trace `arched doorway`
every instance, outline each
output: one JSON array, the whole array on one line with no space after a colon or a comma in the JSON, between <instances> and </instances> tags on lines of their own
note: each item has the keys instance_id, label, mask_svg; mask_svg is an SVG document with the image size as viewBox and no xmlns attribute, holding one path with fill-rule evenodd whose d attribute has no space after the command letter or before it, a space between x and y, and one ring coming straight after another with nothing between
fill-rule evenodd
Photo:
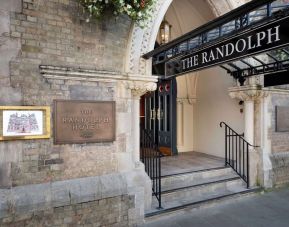
<instances>
[{"instance_id":1,"label":"arched doorway","mask_svg":"<svg viewBox=\"0 0 289 227\"><path fill-rule=\"evenodd\" d=\"M175 128L167 141L176 141L174 148L172 143L170 149L165 149L164 154L175 154L195 151L223 158L224 154L223 134L218 125L220 121L227 121L242 133L243 125L242 113L239 112L241 108L236 101L230 99L228 95L228 88L234 84L234 80L226 75L225 71L214 68L213 70L208 70L196 73L191 73L176 78L177 90L176 100L171 99L171 106L175 105L176 118L172 120L177 124ZM172 40L215 18L216 9L211 7L211 2L201 1L182 0L180 1L173 1L168 8L163 18L171 24L172 28ZM151 120L154 111L154 107L147 114ZM162 85L159 85L157 93L161 95ZM157 32L155 42L160 43L159 36ZM224 6L229 2L218 2ZM172 116L163 116L164 119L174 116ZM161 100L158 97L154 100ZM168 110L167 113L172 113ZM152 124L153 128L156 125Z\"/></svg>"},{"instance_id":2,"label":"arched doorway","mask_svg":"<svg viewBox=\"0 0 289 227\"><path fill-rule=\"evenodd\" d=\"M249 143L254 140L254 127L257 127L254 123L254 100L264 95L260 91L260 84L252 84L253 82L249 80L247 89L249 93L244 92L239 88L234 80L229 81L227 76L218 69L215 68L198 73L198 77L195 75L186 75L183 80L179 79L179 87L183 94L178 93L179 102L182 104L179 111L182 118L177 120L184 124L178 127L178 142L185 144L185 135L193 136L193 148L207 154L213 151L213 155L221 157L223 148L215 139L219 136L212 127L217 128L218 122L222 126L226 125L225 142L227 152L227 144L232 152L231 158L229 153L228 162L226 152L226 164L229 164L246 183L248 188L251 182L255 186L256 173L258 162L254 158L250 158L253 162L254 167L249 169L249 156L253 156L254 149L249 150L248 146L257 147ZM156 59L165 56L164 60L158 60L160 64L173 59L169 64L173 70L172 76L185 72L186 67L184 62L189 61L196 56L203 60L207 50L194 48L197 46L191 46L191 40L195 38L200 38L197 45L204 45L208 44L209 48L214 49L208 42L207 38L212 29L211 25L216 25L214 28L220 39L228 33L223 33L223 25L227 26L227 23L234 22L235 34L232 38L240 37L240 28L248 28L250 19L247 20L247 25L243 25L240 18L249 16L241 13L248 6L248 13L252 12L253 7L257 8L261 2L255 1L239 9L240 14L236 15L237 10L208 25L205 30L197 30L171 43L166 46L150 53L146 54L145 57L156 57ZM242 97L239 99L244 100L246 124L242 118L242 102L229 100L228 94L230 92L231 97L236 97L237 92L241 92ZM239 131L245 126L245 136L236 132L225 123L220 121L230 121L231 119L233 123L238 122L233 127ZM148 72L150 63L141 60L137 70L144 72ZM192 134L185 132L184 128L188 125L188 119L192 120ZM180 100L184 100L193 107L189 110L185 110L184 103ZM243 151L242 158L235 152L239 144L239 149ZM238 180L233 175L231 178L223 179L223 182ZM244 160L242 166L235 158L239 156L239 160L246 159L246 169ZM234 138L242 139L246 146L240 145L240 141ZM181 21L178 14L173 11L177 20ZM232 71L223 66L222 67L233 75ZM183 89L190 84L193 89ZM265 9L271 10L271 2ZM195 80L188 82L190 77L195 77ZM200 69L200 66L195 68L190 66L190 69ZM240 86L244 85L243 81L239 80ZM228 87L234 86L228 93ZM186 58L179 58L182 53ZM232 63L228 63L229 66L236 66ZM184 186L191 188L197 185ZM252 95L251 90L258 93ZM193 113L188 117L186 117L187 113ZM189 64L198 65L198 62ZM236 78L241 80L242 75ZM249 56L243 55L238 58ZM196 54L194 50L200 51ZM226 133L229 127L230 132ZM179 132L184 132L181 136ZM225 22L221 19L226 18ZM184 44L185 48L180 47ZM166 70L170 71L169 66ZM225 41L231 40L227 38ZM244 138L248 138L247 142ZM233 191L237 188L233 187ZM206 63L209 61L202 61ZM251 180L249 182L249 175ZM271 15L270 13L265 15ZM178 24L183 25L183 23Z\"/></svg>"},{"instance_id":3,"label":"arched doorway","mask_svg":"<svg viewBox=\"0 0 289 227\"><path fill-rule=\"evenodd\" d=\"M135 25L132 28L127 48L127 52L125 60L125 70L128 75L141 77L143 81L141 85L135 83L132 88L132 95L136 98L133 103L135 112L133 114L133 118L135 123L133 124L134 138L135 142L133 146L134 154L133 154L135 163L138 163L140 159L139 154L139 140L140 136L139 129L140 126L139 121L139 99L142 94L157 88L153 84L157 79L157 77L152 76L152 64L151 60L146 60L142 58L142 55L154 49L156 39L159 29L161 23L173 0L158 0L155 5L152 17L146 29L142 29ZM248 0L241 0L237 1L229 0L221 0L215 1L207 0L208 4L215 16L219 16L240 5Z\"/></svg>"}]
</instances>

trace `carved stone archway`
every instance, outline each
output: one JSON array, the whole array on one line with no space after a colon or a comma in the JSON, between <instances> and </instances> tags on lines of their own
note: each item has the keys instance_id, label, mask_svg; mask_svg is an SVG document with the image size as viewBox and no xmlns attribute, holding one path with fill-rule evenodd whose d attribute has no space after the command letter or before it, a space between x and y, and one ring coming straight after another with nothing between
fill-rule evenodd
<instances>
[{"instance_id":1,"label":"carved stone archway","mask_svg":"<svg viewBox=\"0 0 289 227\"><path fill-rule=\"evenodd\" d=\"M125 69L128 74L148 76L151 76L151 60L146 60L141 57L144 54L152 50L153 50L158 31L163 18L167 11L173 0L158 0L155 7L152 18L149 23L148 28L144 30L135 25L133 27L130 35L130 39L128 44L128 48L126 60L126 69ZM237 7L249 1L250 0L206 0L211 7L216 17L221 15L227 12L232 9Z\"/></svg>"},{"instance_id":2,"label":"carved stone archway","mask_svg":"<svg viewBox=\"0 0 289 227\"><path fill-rule=\"evenodd\" d=\"M134 146L134 159L138 164L139 156L138 158L139 150L139 97L143 94L149 90L142 88L148 88L147 83L156 83L157 77L152 77L151 66L152 62L141 57L144 54L154 49L156 39L159 29L161 23L173 0L158 0L155 5L153 15L151 19L148 24L147 29L142 29L135 24L133 25L128 42L126 57L125 68L125 73L128 74L128 77L135 78L147 78L146 80L142 80L136 87L132 86L126 88L131 89L132 93L131 93L134 100L133 105L133 118L134 120L133 129L135 141ZM211 7L216 17L221 15L238 6L248 1L249 0L206 0ZM153 86L150 85L150 91L153 90ZM156 87L154 85L154 90Z\"/></svg>"}]
</instances>

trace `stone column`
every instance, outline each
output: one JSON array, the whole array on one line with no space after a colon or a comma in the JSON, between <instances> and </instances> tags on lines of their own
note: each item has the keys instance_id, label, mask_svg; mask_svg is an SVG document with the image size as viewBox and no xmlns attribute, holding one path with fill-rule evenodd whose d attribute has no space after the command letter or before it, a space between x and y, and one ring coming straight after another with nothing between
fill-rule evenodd
<instances>
[{"instance_id":1,"label":"stone column","mask_svg":"<svg viewBox=\"0 0 289 227\"><path fill-rule=\"evenodd\" d=\"M259 85L247 85L249 86L234 87L229 89L229 94L231 98L238 99L242 101L244 101L244 106L245 112L244 110L245 118L245 128L244 135L245 133L245 138L249 143L253 145L255 141L254 140L254 111L255 113L254 107L255 101L259 100L260 98L264 97L264 91L263 91L261 86Z\"/></svg>"},{"instance_id":2,"label":"stone column","mask_svg":"<svg viewBox=\"0 0 289 227\"><path fill-rule=\"evenodd\" d=\"M272 177L272 165L270 157L272 153L271 146L271 139L269 139L269 128L271 128L271 113L269 113L269 108L270 92L267 92L268 97L264 97L264 98L260 104L261 104L260 109L260 128L261 132L260 137L260 146L262 146L261 161L261 170L260 177L262 182L262 186L266 188L270 188L273 186Z\"/></svg>"},{"instance_id":3,"label":"stone column","mask_svg":"<svg viewBox=\"0 0 289 227\"><path fill-rule=\"evenodd\" d=\"M244 136L247 141L251 144L254 144L254 100L244 100L244 117L245 121L244 132Z\"/></svg>"},{"instance_id":4,"label":"stone column","mask_svg":"<svg viewBox=\"0 0 289 227\"><path fill-rule=\"evenodd\" d=\"M255 129L255 102L259 102L266 94L265 89L264 91L260 85L247 85L249 86L235 87L229 89L229 94L231 98L240 99L238 100L244 101L245 126L244 135L246 141L255 146L257 145L260 146L260 144L256 144L255 137L256 134ZM260 159L261 158L259 152L263 149L254 147L250 147L249 153L250 169L249 178L250 176L250 186L255 186L259 182L258 175L258 171Z\"/></svg>"},{"instance_id":5,"label":"stone column","mask_svg":"<svg viewBox=\"0 0 289 227\"><path fill-rule=\"evenodd\" d=\"M152 82L134 82L130 81L132 82L128 82L128 89L130 89L132 94L132 130L133 150L133 160L136 166L136 167L140 166L140 97L146 93L149 92L156 90L157 86L156 83Z\"/></svg>"}]
</instances>

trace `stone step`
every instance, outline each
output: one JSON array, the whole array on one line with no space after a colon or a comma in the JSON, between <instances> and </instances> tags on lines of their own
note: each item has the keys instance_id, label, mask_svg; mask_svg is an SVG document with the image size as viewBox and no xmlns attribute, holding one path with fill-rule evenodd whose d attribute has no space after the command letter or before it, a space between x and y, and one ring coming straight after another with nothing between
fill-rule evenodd
<instances>
[{"instance_id":1,"label":"stone step","mask_svg":"<svg viewBox=\"0 0 289 227\"><path fill-rule=\"evenodd\" d=\"M206 170L190 172L171 175L162 177L161 183L162 187L162 191L166 191L174 189L180 188L197 185L204 184L211 182L215 182L221 180L237 177L237 174L230 168L225 167L221 167L221 168L210 169Z\"/></svg>"},{"instance_id":2,"label":"stone step","mask_svg":"<svg viewBox=\"0 0 289 227\"><path fill-rule=\"evenodd\" d=\"M256 193L261 191L261 189L259 188L252 188L250 189L240 189L240 191L225 194L216 196L203 200L194 201L182 204L183 205L173 205L165 207L166 208L162 207L161 209L157 208L151 210L145 214L145 220L148 221L153 218L157 218L163 215L167 215L171 213L178 212L179 212L185 209L200 209L204 207L211 207L218 203L223 202L229 201L231 199L240 199L241 197L253 195Z\"/></svg>"},{"instance_id":3,"label":"stone step","mask_svg":"<svg viewBox=\"0 0 289 227\"><path fill-rule=\"evenodd\" d=\"M212 195L212 196L221 194L224 192L235 192L239 190L241 188L242 190L245 186L244 182L238 177L232 177L234 178L229 178L225 179L198 185L194 185L176 189L165 191L162 192L162 201L163 203L175 201L175 202L180 203L188 201L195 198L202 198L205 196Z\"/></svg>"},{"instance_id":4,"label":"stone step","mask_svg":"<svg viewBox=\"0 0 289 227\"><path fill-rule=\"evenodd\" d=\"M164 191L162 193L162 206L165 210L169 210L175 207L180 207L185 206L188 204L197 203L208 200L221 197L232 194L239 193L246 190L245 182L239 177L231 177L217 181L207 182L203 184L193 185L175 189ZM157 200L153 197L152 209L147 214L158 212L157 208L158 204Z\"/></svg>"}]
</instances>

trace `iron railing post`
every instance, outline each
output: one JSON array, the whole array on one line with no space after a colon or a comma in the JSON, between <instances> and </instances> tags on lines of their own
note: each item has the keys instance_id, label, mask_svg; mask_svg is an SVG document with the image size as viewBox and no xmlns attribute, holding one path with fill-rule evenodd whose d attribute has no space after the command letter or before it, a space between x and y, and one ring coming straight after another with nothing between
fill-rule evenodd
<instances>
[{"instance_id":1,"label":"iron railing post","mask_svg":"<svg viewBox=\"0 0 289 227\"><path fill-rule=\"evenodd\" d=\"M228 148L227 141L228 143L227 138L227 126L225 129L225 166L229 165L228 164L228 156L227 158L228 154Z\"/></svg>"},{"instance_id":2,"label":"iron railing post","mask_svg":"<svg viewBox=\"0 0 289 227\"><path fill-rule=\"evenodd\" d=\"M158 202L158 208L161 209L161 202L162 204L161 195L161 157L162 157L161 153L158 149L158 147L154 142L154 141L146 130L142 129L141 136L142 136L141 141L141 146L140 150L143 164L144 162L145 170L146 172L152 181L152 187L153 195L157 198Z\"/></svg>"},{"instance_id":3,"label":"iron railing post","mask_svg":"<svg viewBox=\"0 0 289 227\"><path fill-rule=\"evenodd\" d=\"M247 144L247 187L248 189L250 185L249 180L250 180L249 175L249 144Z\"/></svg>"},{"instance_id":4,"label":"iron railing post","mask_svg":"<svg viewBox=\"0 0 289 227\"><path fill-rule=\"evenodd\" d=\"M159 177L158 181L159 187L158 191L159 193L159 209L160 209L162 208L161 203L161 154L160 152L158 153L159 157L158 159L159 165L159 169L158 167L159 173Z\"/></svg>"}]
</instances>

